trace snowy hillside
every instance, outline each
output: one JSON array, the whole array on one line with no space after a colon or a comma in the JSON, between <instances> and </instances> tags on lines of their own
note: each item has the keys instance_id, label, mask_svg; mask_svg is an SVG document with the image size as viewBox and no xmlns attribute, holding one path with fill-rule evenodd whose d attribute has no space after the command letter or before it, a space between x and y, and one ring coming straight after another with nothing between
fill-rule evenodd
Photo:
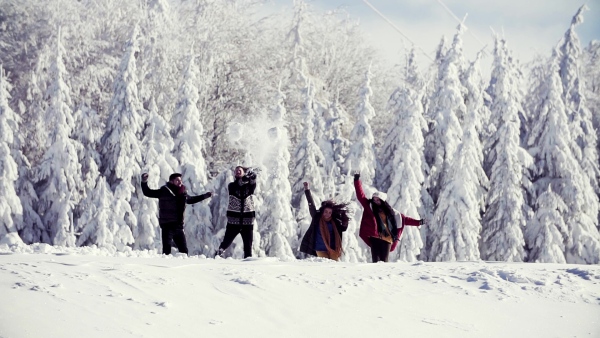
<instances>
[{"instance_id":1,"label":"snowy hillside","mask_svg":"<svg viewBox=\"0 0 600 338\"><path fill-rule=\"evenodd\" d=\"M434 263L429 262L376 264L362 263L339 263L318 259L282 261L274 258L240 260L228 259L208 259L202 256L162 256L141 251L134 251L113 255L93 247L59 248L44 244L18 247L0 244L0 338L36 337L361 337L385 337L393 335L408 337L600 337L600 266L551 264L472 262Z\"/></svg>"}]
</instances>

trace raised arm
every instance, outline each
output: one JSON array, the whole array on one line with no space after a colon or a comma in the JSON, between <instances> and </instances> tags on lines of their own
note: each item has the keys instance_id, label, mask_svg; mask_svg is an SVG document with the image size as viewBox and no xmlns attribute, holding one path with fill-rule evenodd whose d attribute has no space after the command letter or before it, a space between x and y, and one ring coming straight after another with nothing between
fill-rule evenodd
<instances>
[{"instance_id":1,"label":"raised arm","mask_svg":"<svg viewBox=\"0 0 600 338\"><path fill-rule=\"evenodd\" d=\"M305 195L306 196L309 207L309 209L311 217L313 217L315 216L317 212L314 202L311 192L309 188L309 183L307 182L303 182Z\"/></svg>"},{"instance_id":2,"label":"raised arm","mask_svg":"<svg viewBox=\"0 0 600 338\"><path fill-rule=\"evenodd\" d=\"M360 175L361 174L357 173L354 176L354 183L356 195L358 200L364 208L365 208L369 207L369 203L367 198L362 187L362 185L360 179Z\"/></svg>"},{"instance_id":3,"label":"raised arm","mask_svg":"<svg viewBox=\"0 0 600 338\"><path fill-rule=\"evenodd\" d=\"M149 174L146 173L142 174L142 180L141 185L144 196L152 198L159 198L160 196L160 190L149 189L147 181L148 179L148 175Z\"/></svg>"},{"instance_id":4,"label":"raised arm","mask_svg":"<svg viewBox=\"0 0 600 338\"><path fill-rule=\"evenodd\" d=\"M207 193L195 196L187 196L186 201L187 204L194 204L204 200L212 196L212 192L207 192Z\"/></svg>"}]
</instances>

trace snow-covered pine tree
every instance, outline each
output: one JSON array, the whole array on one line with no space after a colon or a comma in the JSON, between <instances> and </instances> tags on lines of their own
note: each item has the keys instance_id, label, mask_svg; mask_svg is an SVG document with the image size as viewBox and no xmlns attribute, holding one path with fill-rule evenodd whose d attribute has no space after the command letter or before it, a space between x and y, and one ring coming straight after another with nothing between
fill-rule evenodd
<instances>
[{"instance_id":1,"label":"snow-covered pine tree","mask_svg":"<svg viewBox=\"0 0 600 338\"><path fill-rule=\"evenodd\" d=\"M77 206L75 210L75 231L77 235L81 234L83 229L87 227L88 233L91 226L86 223L89 222L94 223L91 228L95 225L107 227L107 224L98 224L94 218L94 212L97 207L94 203L96 203L96 190L101 181L105 183L105 178L100 176L99 167L100 159L100 155L97 151L98 144L103 128L103 126L97 113L86 106L82 106L76 113L76 127L73 131L73 138L82 145L78 152L78 156L81 160L83 185L82 196L82 201ZM77 245L97 244L85 239L81 240L77 238Z\"/></svg>"},{"instance_id":2,"label":"snow-covered pine tree","mask_svg":"<svg viewBox=\"0 0 600 338\"><path fill-rule=\"evenodd\" d=\"M488 184L488 180L483 169L483 149L479 136L478 128L481 124L483 101L483 89L478 78L480 52L466 71L464 77L467 90L470 95L470 99L467 103L467 112L464 120L462 140L450 164L437 205L431 232L432 240L432 245L429 258L434 261L475 260L480 259L479 242L481 227L481 212L484 206L485 189Z\"/></svg>"},{"instance_id":3,"label":"snow-covered pine tree","mask_svg":"<svg viewBox=\"0 0 600 338\"><path fill-rule=\"evenodd\" d=\"M210 200L209 206L211 210L212 219L211 230L214 234L212 238L211 247L217 248L223 239L226 230L227 218L226 214L228 207L229 198L228 191L228 184L233 181L232 169L227 168L223 170L207 184L207 190L215 193ZM214 252L209 254L211 258Z\"/></svg>"},{"instance_id":4,"label":"snow-covered pine tree","mask_svg":"<svg viewBox=\"0 0 600 338\"><path fill-rule=\"evenodd\" d=\"M570 132L566 108L562 100L562 87L559 75L559 52L555 50L551 60L545 81L539 81L540 85L545 87L536 91L545 95L538 98L537 110L531 113L534 121L529 139L529 152L533 156L536 167L536 172L532 181L538 197L549 187L567 204L568 209L561 214L566 225L566 231L563 235L564 239L565 258L567 263L580 263L595 264L600 263L600 234L597 229L598 219L598 197L591 186L590 181L573 153L573 149L577 149L573 144ZM536 239L526 237L526 242L530 243Z\"/></svg>"},{"instance_id":5,"label":"snow-covered pine tree","mask_svg":"<svg viewBox=\"0 0 600 338\"><path fill-rule=\"evenodd\" d=\"M51 82L47 90L46 96L50 103L46 112L47 129L49 133L49 147L45 152L37 170L37 189L39 196L38 211L49 234L53 245L62 246L75 246L74 217L75 207L80 201L84 186L82 181L80 160L77 154L82 145L71 137L75 123L71 107L70 89L64 79L66 71L63 61L64 49L61 42L61 31L58 27L54 46L55 52L50 69L50 76Z\"/></svg>"},{"instance_id":6,"label":"snow-covered pine tree","mask_svg":"<svg viewBox=\"0 0 600 338\"><path fill-rule=\"evenodd\" d=\"M598 153L598 136L593 125L593 118L587 102L584 77L580 74L585 73L582 66L582 53L580 41L575 31L576 25L583 23L583 12L589 8L584 3L572 19L570 27L565 33L559 48L561 57L559 67L559 72L561 79L563 90L562 98L569 118L571 136L575 142L573 152L597 193L600 193L600 165Z\"/></svg>"},{"instance_id":7,"label":"snow-covered pine tree","mask_svg":"<svg viewBox=\"0 0 600 338\"><path fill-rule=\"evenodd\" d=\"M466 29L463 25L459 25L451 47L441 58L433 93L430 97L427 116L429 120L429 128L424 139L424 149L425 159L429 167L429 171L424 184L427 193L423 193L424 207L430 207L437 206L439 197L446 181L446 177L449 173L449 167L452 162L463 133L459 117L465 115L467 109L464 103L463 95L464 89L460 80L461 69L465 67L462 63L462 35ZM443 226L432 220L430 226L423 227L425 246L422 255L432 259L428 254L432 245L434 228ZM429 213L434 214L436 210L425 211L425 215ZM432 198L427 201L425 197ZM438 238L442 234L436 234Z\"/></svg>"},{"instance_id":8,"label":"snow-covered pine tree","mask_svg":"<svg viewBox=\"0 0 600 338\"><path fill-rule=\"evenodd\" d=\"M369 122L375 115L375 111L370 102L371 97L373 94L370 84L371 80L371 73L369 68L365 73L363 86L358 90L359 98L359 102L355 111L355 115L357 120L355 125L351 132L350 137L351 145L348 156L346 160L346 172L351 174L356 171L360 172L362 183L368 186L372 186L374 181L376 164L374 144L374 137Z\"/></svg>"},{"instance_id":9,"label":"snow-covered pine tree","mask_svg":"<svg viewBox=\"0 0 600 338\"><path fill-rule=\"evenodd\" d=\"M392 157L388 163L390 186L386 189L379 188L387 192L388 196L387 202L395 209L411 217L421 218L422 207L421 196L424 179L422 168L424 162L423 149L424 140L422 131L426 126L426 122L423 117L423 108L421 100L421 94L407 84L396 89L388 102L389 108L396 120L392 125L386 139L386 145L391 149L395 149L388 155ZM390 254L390 261L415 261L423 248L423 242L418 228L408 226L404 229L401 240L396 250Z\"/></svg>"},{"instance_id":10,"label":"snow-covered pine tree","mask_svg":"<svg viewBox=\"0 0 600 338\"><path fill-rule=\"evenodd\" d=\"M88 194L82 202L86 207L83 211L78 220L79 237L77 239L77 246L88 246L95 245L101 248L106 248L112 252L117 250L116 242L114 237L118 230L113 214L114 199L113 194L104 176L98 174L93 189L93 193Z\"/></svg>"},{"instance_id":11,"label":"snow-covered pine tree","mask_svg":"<svg viewBox=\"0 0 600 338\"><path fill-rule=\"evenodd\" d=\"M276 105L272 112L272 118L274 125L269 131L270 141L274 144L274 149L265 162L268 166L267 171L261 175L267 175L266 180L269 184L263 187L263 193L264 197L261 216L258 222L261 228L261 247L265 252L267 256L283 259L292 259L296 256L291 248L298 248L297 225L294 218L291 205L292 191L288 178L290 157L289 149L289 139L286 127L286 110L284 106L284 95L280 88L275 98Z\"/></svg>"},{"instance_id":12,"label":"snow-covered pine tree","mask_svg":"<svg viewBox=\"0 0 600 338\"><path fill-rule=\"evenodd\" d=\"M139 99L137 84L138 83L136 62L135 58L139 50L137 41L138 37L138 29L136 24L133 29L130 37L125 45L125 52L122 58L120 68L114 80L113 96L110 107L106 130L101 141L101 146L102 163L101 172L105 177L114 194L115 223L119 225L113 236L118 250L124 249L126 245L133 244L134 240L131 230L137 225L137 220L130 204L132 197L140 183L141 165L142 158L140 141L145 119L142 104ZM131 205L137 204L134 200Z\"/></svg>"},{"instance_id":13,"label":"snow-covered pine tree","mask_svg":"<svg viewBox=\"0 0 600 338\"><path fill-rule=\"evenodd\" d=\"M144 130L144 134L141 147L144 151L143 156L142 154L144 166L142 171L149 174L149 184L153 189L157 189L168 180L169 175L174 172L173 165L178 162L171 153L174 143L170 133L170 126L158 112L156 104L154 100L150 98L149 111L149 116ZM137 211L137 224L133 231L133 235L135 240L134 249L154 250L162 247L158 221L157 217L158 213L158 202L154 199L146 198L141 190L141 186L136 186L136 198L137 204L132 209ZM190 242L188 239L188 248L192 247Z\"/></svg>"},{"instance_id":14,"label":"snow-covered pine tree","mask_svg":"<svg viewBox=\"0 0 600 338\"><path fill-rule=\"evenodd\" d=\"M9 105L10 92L11 86L6 77L3 67L0 64L0 238L4 237L6 234L16 232L22 227L23 213L23 209L19 198L16 193L16 183L18 176L18 171L17 164L13 156L16 143L16 134L19 130L19 118Z\"/></svg>"},{"instance_id":15,"label":"snow-covered pine tree","mask_svg":"<svg viewBox=\"0 0 600 338\"><path fill-rule=\"evenodd\" d=\"M397 139L403 127L398 127L401 111L404 107L396 106L397 103L395 97L406 91L410 91L413 94L419 96L418 98L411 98L408 100L419 99L413 103L420 106L421 115L423 115L423 105L422 101L423 97L424 84L419 75L415 58L414 47L407 56L406 65L404 75L403 84L397 88L388 100L388 109L391 114L392 121L386 125L388 125L387 133L380 151L378 155L378 168L375 179L375 186L381 191L387 191L391 185L393 172L395 167L393 163L393 158L398 148L399 143ZM421 116L423 122L419 124L425 131L427 126ZM403 98L401 103L406 103Z\"/></svg>"},{"instance_id":16,"label":"snow-covered pine tree","mask_svg":"<svg viewBox=\"0 0 600 338\"><path fill-rule=\"evenodd\" d=\"M568 231L563 219L563 214L568 212L568 208L562 198L553 192L549 185L547 190L540 194L536 201L536 210L534 216L525 229L525 236L527 245L529 262L544 263L566 263L564 252L565 248L564 243L564 234Z\"/></svg>"},{"instance_id":17,"label":"snow-covered pine tree","mask_svg":"<svg viewBox=\"0 0 600 338\"><path fill-rule=\"evenodd\" d=\"M481 255L484 260L520 262L525 260L525 246L523 231L528 219L526 211L528 209L525 203L525 191L530 185L527 170L532 164L532 159L526 151L520 147L520 139L521 121L518 114L522 109L521 105L522 97L520 90L519 76L511 60L510 52L504 39L496 35L495 39L494 58L490 84L487 89L491 114L490 124L492 133L485 147L487 169L490 179L490 188L487 195L486 208L483 220Z\"/></svg>"},{"instance_id":18,"label":"snow-covered pine tree","mask_svg":"<svg viewBox=\"0 0 600 338\"><path fill-rule=\"evenodd\" d=\"M307 78L304 92L304 106L301 114L303 123L302 136L296 148L292 162L294 168L291 176L293 181L292 190L292 207L296 210L295 214L295 218L298 223L297 237L299 241L307 230L311 220L304 192L303 182L309 182L311 191L316 203L320 203L323 197L323 175L322 168L324 164L324 156L315 141L314 136L314 86Z\"/></svg>"},{"instance_id":19,"label":"snow-covered pine tree","mask_svg":"<svg viewBox=\"0 0 600 338\"><path fill-rule=\"evenodd\" d=\"M205 159L205 151L204 128L201 122L201 114L197 107L199 97L197 83L198 70L194 58L193 51L190 55L179 91L176 106L176 110L171 122L173 126L172 134L175 144L173 153L180 166L183 182L190 194L198 195L207 192L206 188L208 181L207 167ZM186 210L186 233L188 237L189 249L191 253L210 255L214 253L216 249L213 245L212 238L215 234L210 208L206 202L201 202Z\"/></svg>"},{"instance_id":20,"label":"snow-covered pine tree","mask_svg":"<svg viewBox=\"0 0 600 338\"><path fill-rule=\"evenodd\" d=\"M339 101L337 97L334 101L330 103L329 110L330 121L328 125L329 137L331 144L333 160L335 164L335 166L333 174L340 179L343 179L343 175L349 174L344 171L345 161L349 153L351 143L344 135L344 126L349 123L348 115ZM337 184L344 183L338 180Z\"/></svg>"}]
</instances>

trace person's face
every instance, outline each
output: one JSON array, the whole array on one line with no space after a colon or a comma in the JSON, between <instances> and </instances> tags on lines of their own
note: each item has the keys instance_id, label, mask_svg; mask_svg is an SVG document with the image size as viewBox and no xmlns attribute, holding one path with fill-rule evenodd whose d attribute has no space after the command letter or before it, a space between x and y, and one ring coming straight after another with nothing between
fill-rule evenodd
<instances>
[{"instance_id":1,"label":"person's face","mask_svg":"<svg viewBox=\"0 0 600 338\"><path fill-rule=\"evenodd\" d=\"M378 205L381 205L381 199L378 197L373 197L373 202Z\"/></svg>"},{"instance_id":2,"label":"person's face","mask_svg":"<svg viewBox=\"0 0 600 338\"><path fill-rule=\"evenodd\" d=\"M178 187L180 187L182 184L182 178L180 177L176 177L171 180L171 183Z\"/></svg>"},{"instance_id":3,"label":"person's face","mask_svg":"<svg viewBox=\"0 0 600 338\"><path fill-rule=\"evenodd\" d=\"M331 218L332 214L332 209L330 208L325 208L322 215L323 219L328 220Z\"/></svg>"},{"instance_id":4,"label":"person's face","mask_svg":"<svg viewBox=\"0 0 600 338\"><path fill-rule=\"evenodd\" d=\"M234 171L234 174L236 178L240 178L243 177L244 173L244 170L240 167L236 167Z\"/></svg>"}]
</instances>

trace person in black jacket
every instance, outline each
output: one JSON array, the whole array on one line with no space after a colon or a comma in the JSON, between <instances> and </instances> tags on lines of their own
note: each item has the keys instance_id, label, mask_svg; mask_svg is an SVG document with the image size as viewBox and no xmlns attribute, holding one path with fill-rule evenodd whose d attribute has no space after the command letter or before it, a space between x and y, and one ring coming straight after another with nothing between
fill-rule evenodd
<instances>
[{"instance_id":1,"label":"person in black jacket","mask_svg":"<svg viewBox=\"0 0 600 338\"><path fill-rule=\"evenodd\" d=\"M186 187L182 184L181 174L177 173L171 174L167 183L157 190L150 189L147 182L149 174L145 173L142 176L142 183L141 183L143 194L147 197L159 199L159 224L161 229L163 253L167 255L171 253L171 241L173 240L179 251L179 252L187 254L188 250L184 230L184 212L187 204L194 204L199 202L212 196L211 192L196 196L187 196Z\"/></svg>"},{"instance_id":2,"label":"person in black jacket","mask_svg":"<svg viewBox=\"0 0 600 338\"><path fill-rule=\"evenodd\" d=\"M312 221L301 242L300 251L304 253L337 261L340 257L343 251L342 246L342 233L346 231L348 227L349 218L348 214L347 203L337 204L331 200L323 201L319 210L316 209L309 186L309 182L304 182L304 190L308 203Z\"/></svg>"},{"instance_id":3,"label":"person in black jacket","mask_svg":"<svg viewBox=\"0 0 600 338\"><path fill-rule=\"evenodd\" d=\"M244 250L244 258L251 257L252 255L253 229L255 217L255 212L253 196L256 186L256 173L250 168L237 166L234 170L235 181L228 185L229 199L227 213L227 222L225 234L223 240L214 256L222 256L225 250L230 246L237 235L241 234Z\"/></svg>"}]
</instances>

